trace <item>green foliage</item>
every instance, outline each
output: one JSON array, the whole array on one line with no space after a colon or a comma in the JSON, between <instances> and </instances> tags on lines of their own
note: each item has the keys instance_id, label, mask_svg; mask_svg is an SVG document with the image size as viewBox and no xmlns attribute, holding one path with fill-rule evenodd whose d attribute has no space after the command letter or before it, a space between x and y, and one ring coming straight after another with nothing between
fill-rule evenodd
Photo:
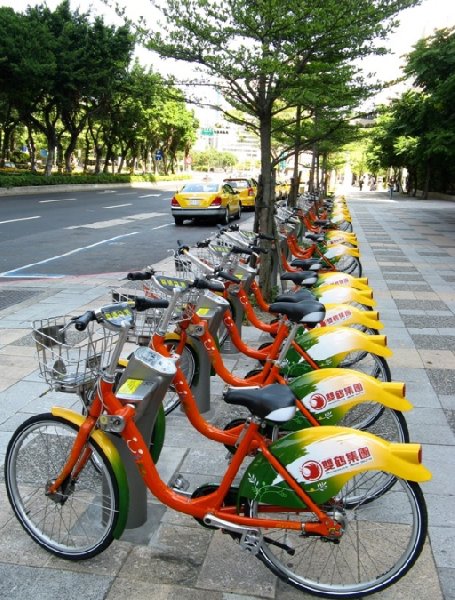
<instances>
[{"instance_id":1,"label":"green foliage","mask_svg":"<svg viewBox=\"0 0 455 600\"><path fill-rule=\"evenodd\" d=\"M414 189L423 189L425 197L430 189L443 192L452 192L455 188L455 111L453 100L455 93L455 29L444 29L436 32L433 36L419 41L409 56L405 71L414 81L418 88L406 92L389 106L381 108L369 147L369 164L372 170L376 168L407 168Z\"/></svg>"},{"instance_id":2,"label":"green foliage","mask_svg":"<svg viewBox=\"0 0 455 600\"><path fill-rule=\"evenodd\" d=\"M213 148L203 151L194 151L191 153L193 170L208 170L211 168L225 168L234 167L237 163L237 158L231 152L221 152Z\"/></svg>"},{"instance_id":3,"label":"green foliage","mask_svg":"<svg viewBox=\"0 0 455 600\"><path fill-rule=\"evenodd\" d=\"M7 188L29 186L57 185L106 184L119 184L166 181L173 180L183 180L188 178L188 175L170 176L157 176L149 174L145 175L130 175L126 174L118 175L103 174L93 175L76 174L68 175L54 175L50 178L43 175L14 173L4 174L0 173L0 188Z\"/></svg>"},{"instance_id":4,"label":"green foliage","mask_svg":"<svg viewBox=\"0 0 455 600\"><path fill-rule=\"evenodd\" d=\"M161 166L166 174L176 169L176 152L188 153L198 127L193 112L186 109L183 97L171 82L131 62L135 41L129 23L119 27L106 25L101 17L71 9L69 1L64 0L53 12L44 4L29 8L21 15L12 9L0 7L0 141L4 142L0 150L0 158L9 157L20 129L22 140L32 148L37 138L43 137L47 151L46 174L52 176L55 161L61 171L71 172L73 155L83 153L105 159L104 168L118 156L122 156L122 164L129 161L130 170L134 170L134 163L142 161L144 170L152 170L148 158L159 149L165 157L154 170ZM103 165L100 159L96 167L102 171Z\"/></svg>"}]
</instances>

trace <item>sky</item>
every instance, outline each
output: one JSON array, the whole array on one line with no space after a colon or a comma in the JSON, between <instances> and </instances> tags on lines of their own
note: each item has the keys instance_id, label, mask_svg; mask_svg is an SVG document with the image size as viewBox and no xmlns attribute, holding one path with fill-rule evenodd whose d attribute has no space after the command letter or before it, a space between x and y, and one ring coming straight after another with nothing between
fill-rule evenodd
<instances>
[{"instance_id":1,"label":"sky","mask_svg":"<svg viewBox=\"0 0 455 600\"><path fill-rule=\"evenodd\" d=\"M401 24L390 37L387 44L392 52L389 56L371 57L365 60L363 66L366 72L373 72L383 81L398 78L401 73L400 68L405 62L404 55L411 51L413 46L420 38L430 36L435 29L455 26L455 0L424 0L420 5L401 12L398 18ZM188 65L177 64L173 61L163 66L164 60L156 61L150 52L144 49L139 52L140 62L149 63L157 70L164 74L169 73L178 77L184 73L188 73ZM141 0L127 1L119 2L128 6L128 16L132 18L143 15L147 18L152 10L152 4L147 0ZM108 10L101 0L71 0L72 9L78 8L82 11L92 8L92 12L98 12L106 14ZM29 5L38 5L41 1L27 0L0 0L0 6L10 6L20 13ZM380 101L385 101L387 97L394 96L394 91L386 90L380 96ZM47 0L47 4L52 10L59 4L61 0ZM403 88L397 88L395 94L400 92Z\"/></svg>"}]
</instances>

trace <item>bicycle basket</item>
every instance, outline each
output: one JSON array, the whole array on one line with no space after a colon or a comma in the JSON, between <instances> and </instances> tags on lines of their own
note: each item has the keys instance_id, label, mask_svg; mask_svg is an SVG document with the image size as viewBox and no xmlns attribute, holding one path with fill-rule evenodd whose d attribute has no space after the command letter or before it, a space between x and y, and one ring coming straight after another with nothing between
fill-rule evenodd
<instances>
[{"instance_id":1,"label":"bicycle basket","mask_svg":"<svg viewBox=\"0 0 455 600\"><path fill-rule=\"evenodd\" d=\"M155 332L161 319L163 313L163 309L155 309L157 308L139 312L135 311L134 327L128 330L127 341L142 346L148 346L150 342L151 337ZM111 290L112 300L116 302L134 301L138 297L158 297L148 293L148 287L144 281L130 281L124 287Z\"/></svg>"},{"instance_id":2,"label":"bicycle basket","mask_svg":"<svg viewBox=\"0 0 455 600\"><path fill-rule=\"evenodd\" d=\"M194 313L195 307L201 294L200 290L189 286L190 281L194 280L194 273L191 279L183 279L180 274L175 275L167 273L156 273L153 279L144 282L145 296L152 298L158 298L170 300L173 296L176 287L180 292L170 324L174 324L183 319L190 319Z\"/></svg>"},{"instance_id":3,"label":"bicycle basket","mask_svg":"<svg viewBox=\"0 0 455 600\"><path fill-rule=\"evenodd\" d=\"M212 250L210 246L206 247L193 247L189 249L190 256L183 254L176 255L174 260L176 273L178 277L184 277L188 279L194 279L195 277L207 275L220 262L220 258L217 253Z\"/></svg>"},{"instance_id":4,"label":"bicycle basket","mask_svg":"<svg viewBox=\"0 0 455 600\"><path fill-rule=\"evenodd\" d=\"M90 323L85 331L79 332L71 325L71 316L63 316L34 321L32 333L35 343L41 377L56 391L71 392L78 392L82 386L93 384L97 377L109 363L112 351L117 334L94 321Z\"/></svg>"}]
</instances>

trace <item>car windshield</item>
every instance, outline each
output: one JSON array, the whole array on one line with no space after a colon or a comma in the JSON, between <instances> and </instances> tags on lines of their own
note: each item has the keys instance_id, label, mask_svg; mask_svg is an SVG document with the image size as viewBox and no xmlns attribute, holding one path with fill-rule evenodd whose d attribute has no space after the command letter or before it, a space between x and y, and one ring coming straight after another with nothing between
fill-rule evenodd
<instances>
[{"instance_id":1,"label":"car windshield","mask_svg":"<svg viewBox=\"0 0 455 600\"><path fill-rule=\"evenodd\" d=\"M181 191L184 192L209 193L218 191L219 187L218 183L191 183L184 186Z\"/></svg>"},{"instance_id":2,"label":"car windshield","mask_svg":"<svg viewBox=\"0 0 455 600\"><path fill-rule=\"evenodd\" d=\"M225 180L225 182L229 184L232 188L241 188L248 187L248 181L246 180L230 180Z\"/></svg>"}]
</instances>

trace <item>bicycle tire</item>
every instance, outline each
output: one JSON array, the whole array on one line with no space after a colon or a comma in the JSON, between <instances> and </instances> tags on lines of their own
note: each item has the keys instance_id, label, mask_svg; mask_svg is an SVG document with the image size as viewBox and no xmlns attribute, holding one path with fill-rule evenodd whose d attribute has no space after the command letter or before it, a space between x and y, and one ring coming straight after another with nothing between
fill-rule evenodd
<instances>
[{"instance_id":1,"label":"bicycle tire","mask_svg":"<svg viewBox=\"0 0 455 600\"><path fill-rule=\"evenodd\" d=\"M197 368L195 355L189 345L185 345L181 354L180 353L179 365L190 387L191 387ZM173 385L171 384L163 400L163 404L164 412L166 416L173 412L182 403ZM166 345L171 354L177 346L179 341L166 341Z\"/></svg>"},{"instance_id":2,"label":"bicycle tire","mask_svg":"<svg viewBox=\"0 0 455 600\"><path fill-rule=\"evenodd\" d=\"M35 416L24 422L15 432L8 445L5 462L5 479L8 498L15 514L25 531L42 547L59 557L71 560L88 559L102 552L111 544L119 518L119 484L109 460L101 448L92 438L87 443L94 455L86 463L76 481L71 481L65 489L51 497L45 494L47 486L58 474L68 456L78 430L77 425L48 413Z\"/></svg>"},{"instance_id":3,"label":"bicycle tire","mask_svg":"<svg viewBox=\"0 0 455 600\"><path fill-rule=\"evenodd\" d=\"M352 275L356 277L361 277L363 270L359 258L351 256L342 256L335 266L337 271L340 271Z\"/></svg>"},{"instance_id":4,"label":"bicycle tire","mask_svg":"<svg viewBox=\"0 0 455 600\"><path fill-rule=\"evenodd\" d=\"M375 378L380 381L391 382L392 380L390 368L385 358L370 352L366 352L362 350L362 351L348 353L343 359L338 366L340 368L348 368L360 371Z\"/></svg>"},{"instance_id":5,"label":"bicycle tire","mask_svg":"<svg viewBox=\"0 0 455 600\"><path fill-rule=\"evenodd\" d=\"M257 556L268 568L284 581L300 590L316 596L330 598L361 598L379 591L393 584L409 571L422 551L427 531L427 512L422 492L416 483L397 478L390 492L372 501L369 497L354 504L345 502L344 497L353 498L349 481L333 501L333 506L324 508L339 516L345 525L345 531L337 544L315 536L305 536L295 530L267 529ZM258 503L252 500L247 508L249 516L256 517L258 513ZM289 519L291 515L288 510L281 515L274 512L267 516L274 519ZM365 472L365 476L371 478L373 472ZM312 514L306 513L307 519L311 520ZM298 516L303 520L305 513Z\"/></svg>"}]
</instances>

